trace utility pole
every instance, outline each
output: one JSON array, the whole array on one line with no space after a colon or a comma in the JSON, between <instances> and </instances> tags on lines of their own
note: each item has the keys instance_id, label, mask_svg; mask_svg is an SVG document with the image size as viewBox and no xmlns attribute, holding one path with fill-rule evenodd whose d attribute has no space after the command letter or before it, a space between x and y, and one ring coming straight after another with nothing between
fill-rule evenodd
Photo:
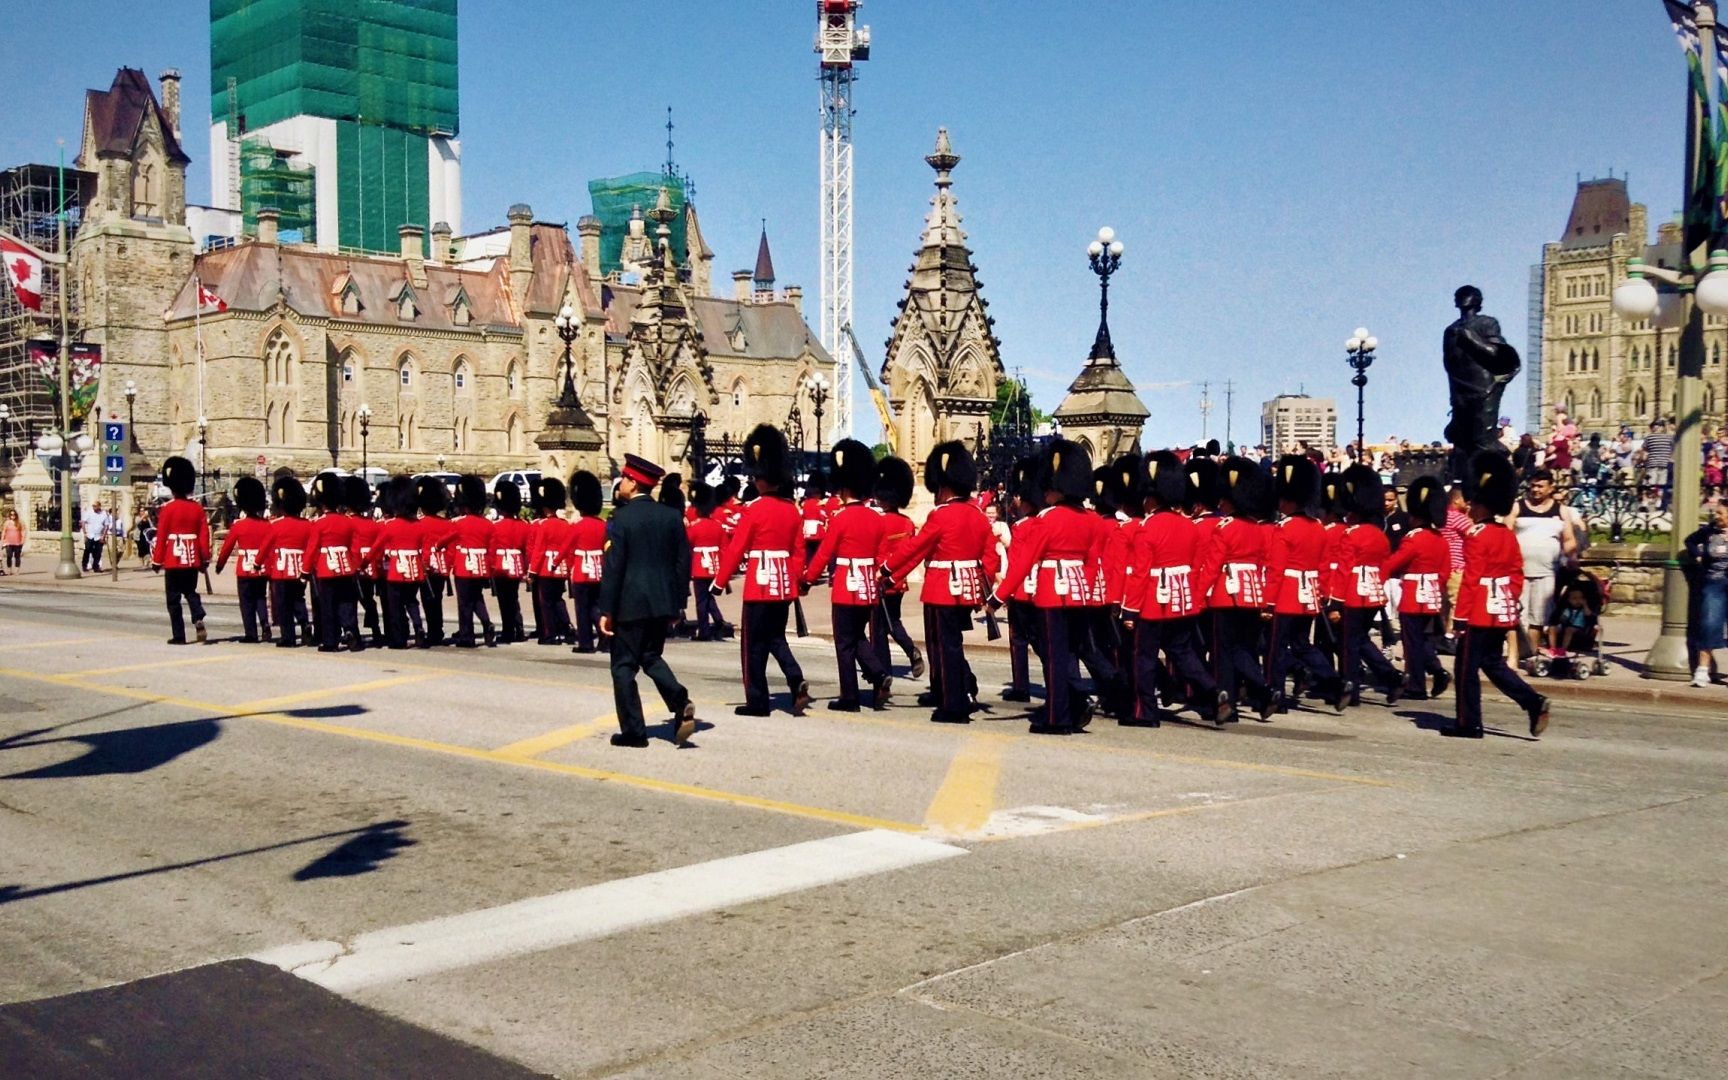
<instances>
[{"instance_id":1,"label":"utility pole","mask_svg":"<svg viewBox=\"0 0 1728 1080\"><path fill-rule=\"evenodd\" d=\"M81 569L74 553L73 529L74 525L73 444L71 408L72 404L69 355L70 343L69 319L70 265L65 216L64 139L60 143L60 160L58 169L56 215L58 248L62 259L59 269L59 381L61 408L62 462L60 494L61 514L58 564L54 574L58 580L81 578Z\"/></svg>"},{"instance_id":2,"label":"utility pole","mask_svg":"<svg viewBox=\"0 0 1728 1080\"><path fill-rule=\"evenodd\" d=\"M1202 421L1202 444L1208 441L1209 427L1209 416L1213 406L1209 393L1210 381L1201 383L1201 391L1200 410Z\"/></svg>"},{"instance_id":3,"label":"utility pole","mask_svg":"<svg viewBox=\"0 0 1728 1080\"><path fill-rule=\"evenodd\" d=\"M1226 449L1234 453L1233 438L1233 408L1234 382L1227 380L1225 385L1226 389Z\"/></svg>"}]
</instances>

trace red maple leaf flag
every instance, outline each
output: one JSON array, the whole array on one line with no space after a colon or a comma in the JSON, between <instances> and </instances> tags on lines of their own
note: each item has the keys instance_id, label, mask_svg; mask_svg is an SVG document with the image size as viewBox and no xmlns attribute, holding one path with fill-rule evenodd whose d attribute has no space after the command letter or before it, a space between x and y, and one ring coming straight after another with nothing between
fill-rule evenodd
<instances>
[{"instance_id":1,"label":"red maple leaf flag","mask_svg":"<svg viewBox=\"0 0 1728 1080\"><path fill-rule=\"evenodd\" d=\"M204 311L213 310L217 312L224 312L228 309L226 302L212 290L205 286L201 281L197 283L199 309Z\"/></svg>"},{"instance_id":2,"label":"red maple leaf flag","mask_svg":"<svg viewBox=\"0 0 1728 1080\"><path fill-rule=\"evenodd\" d=\"M42 308L43 274L43 259L40 252L8 235L0 234L0 263L4 264L7 278L20 303L30 310L40 312Z\"/></svg>"}]
</instances>

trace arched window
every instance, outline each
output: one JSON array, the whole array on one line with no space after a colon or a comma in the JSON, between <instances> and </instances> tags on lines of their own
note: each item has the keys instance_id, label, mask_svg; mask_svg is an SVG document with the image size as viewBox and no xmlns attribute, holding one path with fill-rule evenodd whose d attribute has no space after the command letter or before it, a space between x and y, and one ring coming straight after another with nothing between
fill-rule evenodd
<instances>
[{"instance_id":1,"label":"arched window","mask_svg":"<svg viewBox=\"0 0 1728 1080\"><path fill-rule=\"evenodd\" d=\"M1563 402L1563 408L1566 413L1570 415L1576 412L1574 395L1572 391L1568 391Z\"/></svg>"},{"instance_id":2,"label":"arched window","mask_svg":"<svg viewBox=\"0 0 1728 1080\"><path fill-rule=\"evenodd\" d=\"M508 365L506 377L507 381L507 394L513 398L519 395L521 387L519 367L516 361L512 360Z\"/></svg>"},{"instance_id":3,"label":"arched window","mask_svg":"<svg viewBox=\"0 0 1728 1080\"><path fill-rule=\"evenodd\" d=\"M297 441L297 434L293 417L293 406L291 402L283 407L281 422L281 435L280 442L284 445L294 445Z\"/></svg>"},{"instance_id":4,"label":"arched window","mask_svg":"<svg viewBox=\"0 0 1728 1080\"><path fill-rule=\"evenodd\" d=\"M1592 418L1600 418L1602 410L1602 396L1599 389L1593 389L1589 401L1589 410L1588 415Z\"/></svg>"},{"instance_id":5,"label":"arched window","mask_svg":"<svg viewBox=\"0 0 1728 1080\"><path fill-rule=\"evenodd\" d=\"M1717 395L1714 387L1707 387L1705 392L1704 405L1704 411L1707 415L1716 413L1717 399Z\"/></svg>"},{"instance_id":6,"label":"arched window","mask_svg":"<svg viewBox=\"0 0 1728 1080\"><path fill-rule=\"evenodd\" d=\"M1600 351L1598 347L1592 351L1591 371L1600 371Z\"/></svg>"},{"instance_id":7,"label":"arched window","mask_svg":"<svg viewBox=\"0 0 1728 1080\"><path fill-rule=\"evenodd\" d=\"M272 403L266 407L264 441L265 445L274 445L280 442L277 436L277 406Z\"/></svg>"},{"instance_id":8,"label":"arched window","mask_svg":"<svg viewBox=\"0 0 1728 1080\"><path fill-rule=\"evenodd\" d=\"M1576 372L1577 364L1577 355L1576 350L1571 350L1568 355L1568 373Z\"/></svg>"},{"instance_id":9,"label":"arched window","mask_svg":"<svg viewBox=\"0 0 1728 1080\"><path fill-rule=\"evenodd\" d=\"M399 383L402 388L411 390L413 386L414 374L414 365L411 357L404 357L399 364Z\"/></svg>"},{"instance_id":10,"label":"arched window","mask_svg":"<svg viewBox=\"0 0 1728 1080\"><path fill-rule=\"evenodd\" d=\"M471 393L473 389L473 376L472 369L466 358L457 358L453 368L453 378L454 390L458 393Z\"/></svg>"},{"instance_id":11,"label":"arched window","mask_svg":"<svg viewBox=\"0 0 1728 1080\"><path fill-rule=\"evenodd\" d=\"M469 439L469 421L465 416L456 420L453 429L453 451L462 452L470 450Z\"/></svg>"},{"instance_id":12,"label":"arched window","mask_svg":"<svg viewBox=\"0 0 1728 1080\"><path fill-rule=\"evenodd\" d=\"M523 433L522 424L519 416L513 414L508 419L506 428L507 436L507 451L512 454L521 454L523 449Z\"/></svg>"},{"instance_id":13,"label":"arched window","mask_svg":"<svg viewBox=\"0 0 1728 1080\"><path fill-rule=\"evenodd\" d=\"M1635 391L1634 400L1634 411L1635 415L1641 418L1646 414L1648 407L1648 399L1645 391L1641 386Z\"/></svg>"},{"instance_id":14,"label":"arched window","mask_svg":"<svg viewBox=\"0 0 1728 1080\"><path fill-rule=\"evenodd\" d=\"M741 379L734 383L732 390L733 407L738 410L744 409L748 397L745 382Z\"/></svg>"},{"instance_id":15,"label":"arched window","mask_svg":"<svg viewBox=\"0 0 1728 1080\"><path fill-rule=\"evenodd\" d=\"M1712 366L1719 366L1721 363L1721 346L1718 342L1717 344L1712 345L1710 362Z\"/></svg>"},{"instance_id":16,"label":"arched window","mask_svg":"<svg viewBox=\"0 0 1728 1080\"><path fill-rule=\"evenodd\" d=\"M1675 368L1677 359L1677 347L1671 344L1669 347L1665 365L1670 369Z\"/></svg>"},{"instance_id":17,"label":"arched window","mask_svg":"<svg viewBox=\"0 0 1728 1080\"><path fill-rule=\"evenodd\" d=\"M267 339L264 352L266 383L277 386L287 386L293 383L296 373L296 366L293 346L289 337L280 329L276 329Z\"/></svg>"},{"instance_id":18,"label":"arched window","mask_svg":"<svg viewBox=\"0 0 1728 1080\"><path fill-rule=\"evenodd\" d=\"M398 421L398 449L405 450L412 450L416 448L417 422L412 412L405 412L400 415Z\"/></svg>"}]
</instances>

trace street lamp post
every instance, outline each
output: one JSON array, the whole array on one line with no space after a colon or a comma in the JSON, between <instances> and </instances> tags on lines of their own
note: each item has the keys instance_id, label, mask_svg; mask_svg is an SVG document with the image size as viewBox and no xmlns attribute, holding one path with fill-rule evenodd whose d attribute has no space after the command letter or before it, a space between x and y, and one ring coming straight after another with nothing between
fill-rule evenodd
<instances>
[{"instance_id":1,"label":"street lamp post","mask_svg":"<svg viewBox=\"0 0 1728 1080\"><path fill-rule=\"evenodd\" d=\"M357 408L356 413L360 426L360 431L362 442L362 477L370 483L368 452L369 427L372 414L369 404L363 403Z\"/></svg>"},{"instance_id":2,"label":"street lamp post","mask_svg":"<svg viewBox=\"0 0 1728 1080\"><path fill-rule=\"evenodd\" d=\"M200 506L207 509L209 504L208 499L208 485L209 479L207 449L207 436L208 422L207 417L200 415L197 421L199 436L199 448Z\"/></svg>"},{"instance_id":3,"label":"street lamp post","mask_svg":"<svg viewBox=\"0 0 1728 1080\"><path fill-rule=\"evenodd\" d=\"M1088 244L1087 249L1091 269L1098 276L1100 283L1100 323L1090 355L1090 360L1115 359L1107 321L1109 280L1119 267L1124 249L1123 243L1117 239L1113 228L1107 226L1099 229L1096 239Z\"/></svg>"},{"instance_id":4,"label":"street lamp post","mask_svg":"<svg viewBox=\"0 0 1728 1080\"><path fill-rule=\"evenodd\" d=\"M579 404L573 380L573 356L572 345L579 333L579 323L571 306L566 305L561 308L554 321L557 332L563 343L562 359L564 368L564 377L563 386L556 405L560 408L573 408Z\"/></svg>"},{"instance_id":5,"label":"street lamp post","mask_svg":"<svg viewBox=\"0 0 1728 1080\"><path fill-rule=\"evenodd\" d=\"M824 375L818 373L809 381L809 391L816 423L816 451L819 456L822 451L822 423L825 405L830 395L830 384Z\"/></svg>"},{"instance_id":6,"label":"street lamp post","mask_svg":"<svg viewBox=\"0 0 1728 1080\"><path fill-rule=\"evenodd\" d=\"M1356 450L1358 463L1366 457L1364 412L1365 400L1365 390L1368 380L1366 372L1374 360L1378 342L1365 327L1358 327L1346 343L1347 361L1355 373L1351 382L1357 391L1357 431Z\"/></svg>"},{"instance_id":7,"label":"street lamp post","mask_svg":"<svg viewBox=\"0 0 1728 1080\"><path fill-rule=\"evenodd\" d=\"M136 451L138 446L134 424L134 405L139 390L135 381L128 379L124 387L124 396L126 400L128 415L127 423L129 452Z\"/></svg>"},{"instance_id":8,"label":"street lamp post","mask_svg":"<svg viewBox=\"0 0 1728 1080\"><path fill-rule=\"evenodd\" d=\"M9 465L10 461L10 409L8 405L0 402L0 466Z\"/></svg>"}]
</instances>

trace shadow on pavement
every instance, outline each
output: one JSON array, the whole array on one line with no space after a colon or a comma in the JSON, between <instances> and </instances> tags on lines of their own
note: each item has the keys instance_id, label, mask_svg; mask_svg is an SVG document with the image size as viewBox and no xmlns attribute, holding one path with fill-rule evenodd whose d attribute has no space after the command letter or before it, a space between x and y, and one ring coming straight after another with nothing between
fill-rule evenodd
<instances>
[{"instance_id":1,"label":"shadow on pavement","mask_svg":"<svg viewBox=\"0 0 1728 1080\"><path fill-rule=\"evenodd\" d=\"M390 821L368 827L336 848L311 862L293 875L294 881L306 881L319 878L356 876L374 871L384 862L392 858L402 849L419 843L401 834L408 822Z\"/></svg>"},{"instance_id":2,"label":"shadow on pavement","mask_svg":"<svg viewBox=\"0 0 1728 1080\"><path fill-rule=\"evenodd\" d=\"M83 744L87 748L84 754L71 760L8 775L0 779L56 779L91 776L141 773L154 769L215 740L221 732L221 725L216 719L200 719L65 737L22 742L10 740L0 746L5 749L46 746L61 743Z\"/></svg>"}]
</instances>

